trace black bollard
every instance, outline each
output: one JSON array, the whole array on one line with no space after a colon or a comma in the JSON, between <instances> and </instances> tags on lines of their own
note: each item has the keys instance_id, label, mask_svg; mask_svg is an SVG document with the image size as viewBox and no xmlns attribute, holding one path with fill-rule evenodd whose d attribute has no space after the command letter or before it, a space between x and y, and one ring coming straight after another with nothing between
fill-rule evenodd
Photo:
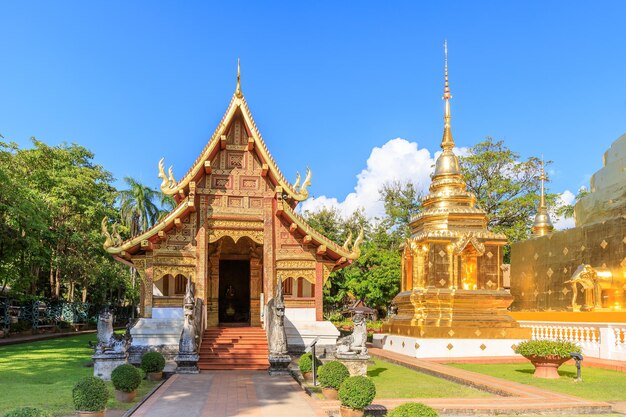
<instances>
[{"instance_id":1,"label":"black bollard","mask_svg":"<svg viewBox=\"0 0 626 417\"><path fill-rule=\"evenodd\" d=\"M575 381L580 382L578 381L582 381L581 370L581 364L583 360L583 358L582 354L574 352L573 351L570 355L575 361L576 362L577 374Z\"/></svg>"}]
</instances>

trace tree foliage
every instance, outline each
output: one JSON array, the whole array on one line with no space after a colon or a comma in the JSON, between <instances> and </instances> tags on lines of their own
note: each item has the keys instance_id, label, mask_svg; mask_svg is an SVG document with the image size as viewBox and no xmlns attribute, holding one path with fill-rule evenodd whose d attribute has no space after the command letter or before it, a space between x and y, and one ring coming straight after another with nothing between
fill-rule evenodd
<instances>
[{"instance_id":1,"label":"tree foliage","mask_svg":"<svg viewBox=\"0 0 626 417\"><path fill-rule=\"evenodd\" d=\"M102 303L127 299L136 299L136 294L129 288L128 271L115 261L103 250L100 223L103 217L116 219L120 216L114 204L118 191L112 186L113 178L109 172L93 162L94 155L86 148L73 144L50 146L33 138L31 149L21 149L13 143L0 143L0 289L10 287L13 292L49 298L64 298L71 301L78 300Z\"/></svg>"},{"instance_id":2,"label":"tree foliage","mask_svg":"<svg viewBox=\"0 0 626 417\"><path fill-rule=\"evenodd\" d=\"M519 154L509 149L502 140L496 141L488 136L486 139L470 148L468 155L460 158L461 168L467 187L477 198L477 205L488 213L489 219L488 226L492 231L503 233L507 236L509 244L518 241L529 238L531 225L537 210L540 190L541 160L536 157L530 157L522 161ZM546 195L549 206L553 205L557 195ZM509 245L505 249L505 262L509 256Z\"/></svg>"}]
</instances>

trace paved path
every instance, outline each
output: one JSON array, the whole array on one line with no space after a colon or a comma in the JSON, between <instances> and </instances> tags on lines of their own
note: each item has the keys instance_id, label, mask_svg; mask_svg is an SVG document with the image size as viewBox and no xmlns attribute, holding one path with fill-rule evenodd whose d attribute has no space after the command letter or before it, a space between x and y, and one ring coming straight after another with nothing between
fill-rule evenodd
<instances>
[{"instance_id":1,"label":"paved path","mask_svg":"<svg viewBox=\"0 0 626 417\"><path fill-rule=\"evenodd\" d=\"M305 394L291 376L277 376L271 377L265 371L205 371L196 375L173 375L138 409L133 413L131 417L229 417L233 416L244 417L321 417L326 415L315 406L315 401Z\"/></svg>"}]
</instances>

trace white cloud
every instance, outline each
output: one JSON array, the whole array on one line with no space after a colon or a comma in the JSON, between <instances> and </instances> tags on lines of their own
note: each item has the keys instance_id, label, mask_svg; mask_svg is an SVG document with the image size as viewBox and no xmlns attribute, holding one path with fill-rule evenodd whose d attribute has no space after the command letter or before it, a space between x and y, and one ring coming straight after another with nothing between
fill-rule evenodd
<instances>
[{"instance_id":1,"label":"white cloud","mask_svg":"<svg viewBox=\"0 0 626 417\"><path fill-rule=\"evenodd\" d=\"M424 148L419 149L417 143L400 138L396 138L389 141L381 147L374 147L367 161L366 166L357 176L357 183L353 192L349 193L342 202L333 197L322 196L310 198L301 204L301 210L306 210L314 212L324 207L336 207L344 217L350 216L356 209L363 208L366 215L371 218L384 216L384 208L379 191L383 185L394 181L405 182L409 181L413 182L419 191L426 194L431 181L430 176L434 168L435 159L440 152L431 155L430 151ZM464 147L454 151L459 155L468 153Z\"/></svg>"},{"instance_id":2,"label":"white cloud","mask_svg":"<svg viewBox=\"0 0 626 417\"><path fill-rule=\"evenodd\" d=\"M556 230L566 229L575 227L575 222L574 218L565 218L554 215L554 219L553 224ZM575 195L569 190L565 190L562 194L560 194L556 203L556 208L564 205L570 205L574 203L575 199Z\"/></svg>"}]
</instances>

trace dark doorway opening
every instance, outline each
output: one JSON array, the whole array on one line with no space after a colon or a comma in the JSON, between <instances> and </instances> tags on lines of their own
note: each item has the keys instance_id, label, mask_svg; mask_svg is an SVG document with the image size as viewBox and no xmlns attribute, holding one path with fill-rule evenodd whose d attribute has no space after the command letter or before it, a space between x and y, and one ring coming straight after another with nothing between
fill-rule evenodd
<instances>
[{"instance_id":1,"label":"dark doorway opening","mask_svg":"<svg viewBox=\"0 0 626 417\"><path fill-rule=\"evenodd\" d=\"M219 320L220 324L241 324L250 323L250 262L247 260L220 260L219 269Z\"/></svg>"}]
</instances>

